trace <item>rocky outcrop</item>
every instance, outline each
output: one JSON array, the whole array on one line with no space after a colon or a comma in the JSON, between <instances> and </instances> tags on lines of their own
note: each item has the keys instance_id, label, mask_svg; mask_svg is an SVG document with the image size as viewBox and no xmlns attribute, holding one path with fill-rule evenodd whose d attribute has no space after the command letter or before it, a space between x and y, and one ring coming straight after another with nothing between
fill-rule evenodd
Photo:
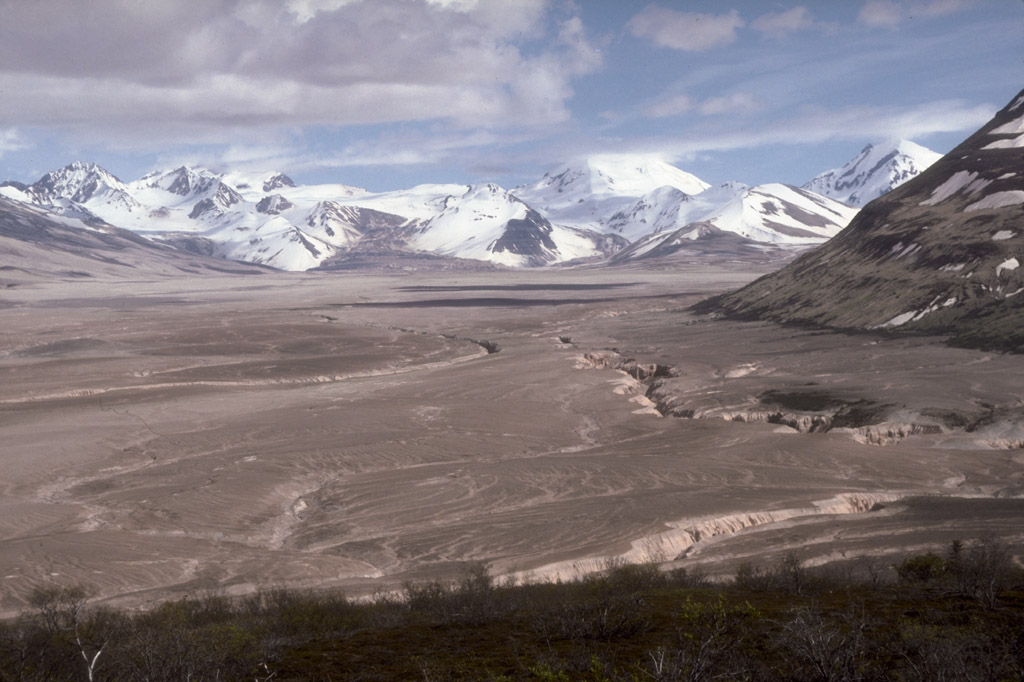
<instances>
[{"instance_id":1,"label":"rocky outcrop","mask_svg":"<svg viewBox=\"0 0 1024 682\"><path fill-rule=\"evenodd\" d=\"M514 577L553 580L573 580L585 575L603 571L614 565L670 561L682 559L698 550L701 544L713 539L732 535L755 528L780 523L793 519L827 515L859 514L877 511L902 497L902 493L883 491L858 491L838 494L834 497L813 502L807 506L775 510L761 510L698 518L689 518L667 523L668 530L633 540L629 550L617 555L593 557L550 564Z\"/></svg>"},{"instance_id":2,"label":"rocky outcrop","mask_svg":"<svg viewBox=\"0 0 1024 682\"><path fill-rule=\"evenodd\" d=\"M293 208L293 204L280 194L273 194L266 196L259 201L256 206L256 210L261 213L269 215L278 215L283 211Z\"/></svg>"},{"instance_id":3,"label":"rocky outcrop","mask_svg":"<svg viewBox=\"0 0 1024 682\"><path fill-rule=\"evenodd\" d=\"M844 434L861 443L882 446L895 444L914 436L950 436L966 447L988 449L1015 449L1024 447L1024 407L1000 408L985 404L970 410L912 409L864 398L839 397L814 386L762 391L754 396L723 390L733 380L743 380L750 372L746 370L729 370L710 383L686 376L674 366L656 363L645 363L623 356L615 350L587 351L575 358L578 369L614 369L622 373L626 385L616 384L615 392L629 395L659 415L687 419L721 419L726 421L780 425L801 433L829 433Z\"/></svg>"}]
</instances>

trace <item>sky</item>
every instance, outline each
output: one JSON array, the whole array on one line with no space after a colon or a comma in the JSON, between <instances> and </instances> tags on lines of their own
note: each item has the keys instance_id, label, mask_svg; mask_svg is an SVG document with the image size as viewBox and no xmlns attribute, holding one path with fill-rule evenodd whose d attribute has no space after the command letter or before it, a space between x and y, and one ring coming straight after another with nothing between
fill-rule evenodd
<instances>
[{"instance_id":1,"label":"sky","mask_svg":"<svg viewBox=\"0 0 1024 682\"><path fill-rule=\"evenodd\" d=\"M301 183L337 182L381 191L430 182L495 182L508 188L537 180L548 170L593 154L625 154L663 159L709 182L784 182L797 185L852 158L864 145L904 137L944 154L1024 89L1024 0L743 0L632 2L628 0L0 0L0 178L30 182L75 160L93 161L128 182L148 172L188 164L218 171L285 172Z\"/></svg>"}]
</instances>

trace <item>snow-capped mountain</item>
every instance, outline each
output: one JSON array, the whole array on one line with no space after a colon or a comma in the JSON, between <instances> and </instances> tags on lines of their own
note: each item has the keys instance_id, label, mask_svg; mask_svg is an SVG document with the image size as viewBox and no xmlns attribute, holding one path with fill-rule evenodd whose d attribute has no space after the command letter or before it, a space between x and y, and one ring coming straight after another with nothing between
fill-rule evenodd
<instances>
[{"instance_id":1,"label":"snow-capped mountain","mask_svg":"<svg viewBox=\"0 0 1024 682\"><path fill-rule=\"evenodd\" d=\"M699 194L710 186L695 176L657 159L607 155L590 157L548 173L536 183L520 186L513 191L520 199L537 210L554 223L603 232L608 232L607 222L610 217L633 206L641 198L663 187L671 188L688 195Z\"/></svg>"},{"instance_id":2,"label":"snow-capped mountain","mask_svg":"<svg viewBox=\"0 0 1024 682\"><path fill-rule=\"evenodd\" d=\"M722 230L707 222L694 222L678 229L661 232L642 237L613 255L609 260L609 264L620 264L635 261L659 261L665 263L675 260L707 261L716 259L756 261L788 259L793 249L781 249L776 245L769 245L742 237L732 232Z\"/></svg>"},{"instance_id":3,"label":"snow-capped mountain","mask_svg":"<svg viewBox=\"0 0 1024 682\"><path fill-rule=\"evenodd\" d=\"M856 214L857 210L812 192L783 184L771 183L746 189L731 201L717 209L702 219L719 228L759 242L810 245L820 243L832 237L845 227Z\"/></svg>"},{"instance_id":4,"label":"snow-capped mountain","mask_svg":"<svg viewBox=\"0 0 1024 682\"><path fill-rule=\"evenodd\" d=\"M608 255L653 233L671 233L697 221L753 241L779 245L814 245L832 236L848 221L854 210L809 192L781 185L767 185L751 188L733 182L713 188L690 174L658 160L604 156L564 167L512 192L495 185L424 184L408 189L377 193L342 184L300 185L283 173L219 173L185 166L152 173L126 184L94 164L76 163L48 174L29 187L5 182L0 194L72 217L100 220L129 229L158 242L199 253L294 270L341 266L356 254L409 252L454 259L470 259L511 267L531 267Z\"/></svg>"},{"instance_id":5,"label":"snow-capped mountain","mask_svg":"<svg viewBox=\"0 0 1024 682\"><path fill-rule=\"evenodd\" d=\"M803 188L858 208L918 175L943 156L908 140L893 140L881 145L868 145L857 155L841 168L824 172L805 184Z\"/></svg>"},{"instance_id":6,"label":"snow-capped mountain","mask_svg":"<svg viewBox=\"0 0 1024 682\"><path fill-rule=\"evenodd\" d=\"M256 173L230 171L219 175L221 181L235 189L247 200L257 202L266 195L282 191L289 193L300 192L303 204L323 199L349 198L367 194L367 189L336 183L311 186L303 186L298 184L287 175L279 171ZM317 196L305 196L304 191L310 191Z\"/></svg>"},{"instance_id":7,"label":"snow-capped mountain","mask_svg":"<svg viewBox=\"0 0 1024 682\"><path fill-rule=\"evenodd\" d=\"M749 317L845 328L878 328L946 334L965 345L1024 352L1024 202L1024 95L1023 91L983 127L911 181L867 204L844 231L822 246L801 256L788 266L739 290L704 303L699 308Z\"/></svg>"},{"instance_id":8,"label":"snow-capped mountain","mask_svg":"<svg viewBox=\"0 0 1024 682\"><path fill-rule=\"evenodd\" d=\"M320 201L310 211L303 213L304 209L299 209L304 233L340 249L354 246L377 232L393 232L410 221L403 217L367 208L342 204L336 201Z\"/></svg>"},{"instance_id":9,"label":"snow-capped mountain","mask_svg":"<svg viewBox=\"0 0 1024 682\"><path fill-rule=\"evenodd\" d=\"M11 184L1 189L5 196L42 206L51 211L84 219L98 219L133 230L155 241L204 254L257 263L288 270L306 270L336 260L355 248L421 251L453 258L481 260L507 266L535 266L607 253L623 245L621 241L610 244L603 235L552 224L539 213L499 186L423 185L406 190L377 193L343 185L300 186L282 173L266 175L219 174L183 166L169 171L153 172L127 185L96 165L77 163L44 176L36 183L21 189Z\"/></svg>"},{"instance_id":10,"label":"snow-capped mountain","mask_svg":"<svg viewBox=\"0 0 1024 682\"><path fill-rule=\"evenodd\" d=\"M596 241L601 239L600 235L553 225L537 211L509 192L493 184L466 187L464 193L446 197L440 214L423 222L410 243L421 250L452 256L493 262L510 266L534 266L594 255Z\"/></svg>"},{"instance_id":11,"label":"snow-capped mountain","mask_svg":"<svg viewBox=\"0 0 1024 682\"><path fill-rule=\"evenodd\" d=\"M38 204L60 206L63 200L88 209L88 204L116 206L120 211L129 212L141 208L131 195L127 186L112 174L95 164L76 162L61 169L47 173L25 190L33 202ZM63 207L74 212L76 208L64 202Z\"/></svg>"},{"instance_id":12,"label":"snow-capped mountain","mask_svg":"<svg viewBox=\"0 0 1024 682\"><path fill-rule=\"evenodd\" d=\"M854 208L802 189L780 184L768 184L750 187L737 183L726 183L691 196L670 188L662 188L642 198L628 211L618 213L609 220L608 227L632 239L634 246L621 257L643 257L663 251L660 244L679 243L683 239L707 238L709 231L731 233L750 241L773 245L806 246L819 244L835 235L846 226L857 212Z\"/></svg>"},{"instance_id":13,"label":"snow-capped mountain","mask_svg":"<svg viewBox=\"0 0 1024 682\"><path fill-rule=\"evenodd\" d=\"M254 265L228 262L181 251L154 243L130 231L107 224L94 217L84 218L55 214L23 200L14 200L2 195L0 199L0 251L4 254L0 277L0 288L28 280L60 278L77 279L100 276L138 278L140 274L169 276L233 273L256 274L270 271ZM61 197L60 202L71 202Z\"/></svg>"},{"instance_id":14,"label":"snow-capped mountain","mask_svg":"<svg viewBox=\"0 0 1024 682\"><path fill-rule=\"evenodd\" d=\"M158 206L172 212L182 213L187 211L187 217L194 220L200 218L207 220L222 216L233 206L242 202L244 198L233 188L224 182L220 176L203 169L193 169L183 166L171 171L152 173L131 184L131 192L139 202L151 206Z\"/></svg>"}]
</instances>

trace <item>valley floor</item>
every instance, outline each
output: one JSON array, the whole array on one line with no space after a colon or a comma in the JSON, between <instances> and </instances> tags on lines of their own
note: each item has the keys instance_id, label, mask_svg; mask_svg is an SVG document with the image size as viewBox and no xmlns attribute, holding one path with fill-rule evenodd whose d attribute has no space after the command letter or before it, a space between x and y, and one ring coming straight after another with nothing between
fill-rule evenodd
<instances>
[{"instance_id":1,"label":"valley floor","mask_svg":"<svg viewBox=\"0 0 1024 682\"><path fill-rule=\"evenodd\" d=\"M404 581L459 574L467 562L484 562L492 574L531 579L573 577L625 561L655 561L727 575L742 561L773 561L790 550L808 565L870 557L889 564L898 556L992 534L1024 553L1024 432L1020 428L1022 357L947 348L937 339L835 334L695 317L687 306L756 277L750 267L722 265L668 269L552 269L517 272L278 274L127 281L12 282L0 303L0 613L18 612L33 586L83 583L109 603L130 607L212 588L236 595L275 585L340 587L353 596L398 588Z\"/></svg>"}]
</instances>

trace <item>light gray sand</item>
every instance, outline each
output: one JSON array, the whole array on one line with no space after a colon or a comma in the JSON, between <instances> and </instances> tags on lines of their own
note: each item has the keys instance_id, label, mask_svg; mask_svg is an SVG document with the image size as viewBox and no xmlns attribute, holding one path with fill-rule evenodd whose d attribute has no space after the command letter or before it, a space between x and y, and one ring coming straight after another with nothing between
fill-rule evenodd
<instances>
[{"instance_id":1,"label":"light gray sand","mask_svg":"<svg viewBox=\"0 0 1024 682\"><path fill-rule=\"evenodd\" d=\"M49 582L85 582L115 604L138 605L196 590L219 589L238 594L260 585L340 586L357 595L394 587L409 578L455 575L466 561L486 561L492 572L528 578L567 577L606 565L610 557L703 565L713 572L731 570L738 560L771 561L788 548L812 564L866 554L886 556L994 532L1020 548L1024 541L1024 450L1002 449L998 438L946 428L873 446L857 433L800 433L779 424L726 421L722 416L754 418L762 393L816 385L839 397L893 406L892 415L999 409L1010 415L1024 404L1024 358L946 348L933 339L904 340L697 320L684 309L703 296L742 284L760 273L720 265L667 270L553 270L501 273L271 275L138 281L27 281L4 292L0 320L0 612L17 611L33 586ZM705 411L707 419L662 418L643 397L646 387L617 370L584 359L615 348L620 355L675 368L662 393ZM1010 417L986 428L1013 434ZM940 495L944 507L915 500Z\"/></svg>"}]
</instances>

